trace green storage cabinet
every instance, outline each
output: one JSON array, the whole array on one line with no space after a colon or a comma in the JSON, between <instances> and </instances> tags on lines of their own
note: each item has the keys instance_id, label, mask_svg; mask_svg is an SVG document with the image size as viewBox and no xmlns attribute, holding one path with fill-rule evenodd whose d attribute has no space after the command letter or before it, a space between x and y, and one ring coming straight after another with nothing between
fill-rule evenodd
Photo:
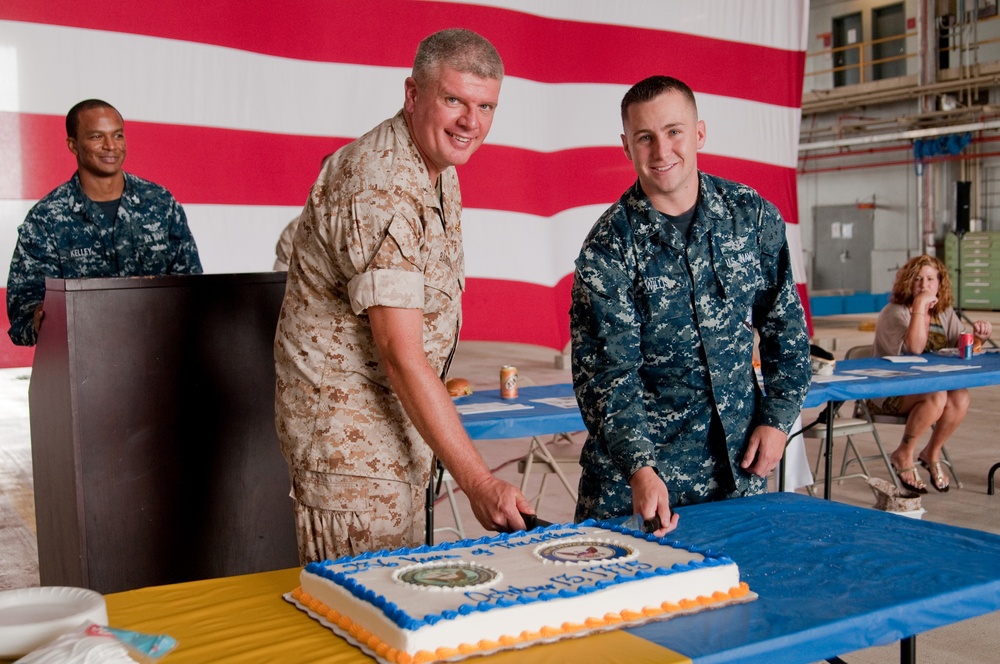
<instances>
[{"instance_id":1,"label":"green storage cabinet","mask_svg":"<svg viewBox=\"0 0 1000 664\"><path fill-rule=\"evenodd\" d=\"M977 232L965 234L962 239L961 250L961 264L959 264L959 244L958 235L948 234L945 239L945 262L949 270L959 307L963 309L984 310L1000 310L1000 232Z\"/></svg>"}]
</instances>

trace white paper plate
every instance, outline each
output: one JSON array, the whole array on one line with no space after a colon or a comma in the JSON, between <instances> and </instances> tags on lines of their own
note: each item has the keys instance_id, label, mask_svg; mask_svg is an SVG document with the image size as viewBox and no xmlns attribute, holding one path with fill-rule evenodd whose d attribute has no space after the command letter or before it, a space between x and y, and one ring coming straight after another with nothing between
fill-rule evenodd
<instances>
[{"instance_id":1,"label":"white paper plate","mask_svg":"<svg viewBox=\"0 0 1000 664\"><path fill-rule=\"evenodd\" d=\"M106 626L108 622L105 600L101 594L91 590L72 587L44 586L0 591L0 658L13 659L24 655L46 644L60 635L70 632L87 620Z\"/></svg>"}]
</instances>

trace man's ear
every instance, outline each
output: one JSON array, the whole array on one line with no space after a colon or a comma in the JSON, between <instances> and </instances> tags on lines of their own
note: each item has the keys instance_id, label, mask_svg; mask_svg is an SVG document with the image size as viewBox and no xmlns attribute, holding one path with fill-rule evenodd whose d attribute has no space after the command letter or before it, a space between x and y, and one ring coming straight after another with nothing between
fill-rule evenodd
<instances>
[{"instance_id":1,"label":"man's ear","mask_svg":"<svg viewBox=\"0 0 1000 664\"><path fill-rule=\"evenodd\" d=\"M624 133L620 135L622 143L623 149L626 156L631 162L632 160L629 147L627 139Z\"/></svg>"},{"instance_id":2,"label":"man's ear","mask_svg":"<svg viewBox=\"0 0 1000 664\"><path fill-rule=\"evenodd\" d=\"M408 113L412 113L415 103L415 97L417 93L417 83L413 77L406 77L404 84L404 108Z\"/></svg>"}]
</instances>

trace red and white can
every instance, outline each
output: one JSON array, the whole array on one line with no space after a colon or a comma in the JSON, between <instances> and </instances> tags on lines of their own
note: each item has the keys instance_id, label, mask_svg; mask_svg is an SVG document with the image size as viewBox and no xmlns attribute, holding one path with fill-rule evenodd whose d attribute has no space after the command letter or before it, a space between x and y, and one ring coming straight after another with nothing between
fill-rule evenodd
<instances>
[{"instance_id":1,"label":"red and white can","mask_svg":"<svg viewBox=\"0 0 1000 664\"><path fill-rule=\"evenodd\" d=\"M971 333L961 333L958 342L959 356L963 359L970 359L973 357L974 339L974 335Z\"/></svg>"},{"instance_id":2,"label":"red and white can","mask_svg":"<svg viewBox=\"0 0 1000 664\"><path fill-rule=\"evenodd\" d=\"M500 371L500 398L509 399L517 398L518 394L518 376L517 367L510 365L504 365Z\"/></svg>"}]
</instances>

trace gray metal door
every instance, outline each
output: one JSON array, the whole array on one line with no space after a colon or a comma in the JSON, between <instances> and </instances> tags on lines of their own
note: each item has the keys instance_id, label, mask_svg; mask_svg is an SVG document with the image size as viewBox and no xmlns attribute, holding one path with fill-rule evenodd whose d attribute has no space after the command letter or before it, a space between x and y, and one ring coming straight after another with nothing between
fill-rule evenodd
<instances>
[{"instance_id":1,"label":"gray metal door","mask_svg":"<svg viewBox=\"0 0 1000 664\"><path fill-rule=\"evenodd\" d=\"M861 12L833 18L833 44L834 86L838 87L846 85L858 84L862 81L861 60L862 25Z\"/></svg>"},{"instance_id":2,"label":"gray metal door","mask_svg":"<svg viewBox=\"0 0 1000 664\"><path fill-rule=\"evenodd\" d=\"M814 206L814 222L815 254L812 290L843 290L857 292L871 292L871 254L874 242L873 223L874 210L860 208L856 205Z\"/></svg>"},{"instance_id":3,"label":"gray metal door","mask_svg":"<svg viewBox=\"0 0 1000 664\"><path fill-rule=\"evenodd\" d=\"M872 53L873 57L873 79L878 80L906 75L906 42L903 36L906 31L906 19L904 9L904 2L879 8L872 9L873 35ZM898 39L891 39L898 36Z\"/></svg>"}]
</instances>

